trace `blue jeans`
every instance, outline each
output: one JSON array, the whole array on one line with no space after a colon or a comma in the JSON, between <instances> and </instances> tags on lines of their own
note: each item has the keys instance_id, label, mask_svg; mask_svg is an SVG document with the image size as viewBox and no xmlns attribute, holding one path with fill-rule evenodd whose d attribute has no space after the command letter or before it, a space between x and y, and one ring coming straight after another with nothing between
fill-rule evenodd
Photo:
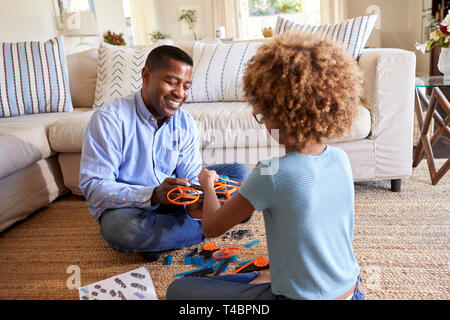
<instances>
[{"instance_id":1,"label":"blue jeans","mask_svg":"<svg viewBox=\"0 0 450 320\"><path fill-rule=\"evenodd\" d=\"M257 284L252 284L248 283L259 277L260 273L256 271L254 272L228 275L213 277L184 277L176 280L170 284L165 295L167 300L288 300L286 297L273 294L271 290L271 283ZM365 300L365 295L361 285L363 283L359 275L353 295L352 300Z\"/></svg>"},{"instance_id":2,"label":"blue jeans","mask_svg":"<svg viewBox=\"0 0 450 320\"><path fill-rule=\"evenodd\" d=\"M205 239L200 222L190 217L186 211L185 206L169 205L160 205L156 210L137 208L130 208L110 209L105 211L100 218L100 229L103 237L110 246L117 251L126 253L145 252L153 252L184 248L201 242ZM206 167L211 170L215 170L220 175L228 176L231 179L237 181L245 181L250 172L249 168L245 165L241 164L222 164Z\"/></svg>"}]
</instances>

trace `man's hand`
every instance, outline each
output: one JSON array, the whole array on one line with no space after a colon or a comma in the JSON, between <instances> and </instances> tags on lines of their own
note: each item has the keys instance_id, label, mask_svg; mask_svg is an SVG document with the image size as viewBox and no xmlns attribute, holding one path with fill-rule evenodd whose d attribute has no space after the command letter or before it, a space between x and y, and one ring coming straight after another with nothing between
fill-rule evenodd
<instances>
[{"instance_id":1,"label":"man's hand","mask_svg":"<svg viewBox=\"0 0 450 320\"><path fill-rule=\"evenodd\" d=\"M190 186L189 181L185 178L166 178L162 184L154 189L151 200L151 204L153 205L158 204L170 204L170 203L167 199L167 193L174 188L179 187L186 187Z\"/></svg>"}]
</instances>

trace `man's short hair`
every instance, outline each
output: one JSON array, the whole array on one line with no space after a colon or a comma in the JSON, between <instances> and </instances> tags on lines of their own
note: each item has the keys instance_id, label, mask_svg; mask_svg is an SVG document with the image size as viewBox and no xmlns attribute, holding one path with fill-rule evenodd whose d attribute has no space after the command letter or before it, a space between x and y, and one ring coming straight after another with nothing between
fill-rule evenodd
<instances>
[{"instance_id":1,"label":"man's short hair","mask_svg":"<svg viewBox=\"0 0 450 320\"><path fill-rule=\"evenodd\" d=\"M146 60L145 66L147 66L150 71L156 71L167 67L170 59L183 62L193 67L193 61L191 57L187 53L180 49L176 47L168 45L164 45L156 48L151 51Z\"/></svg>"}]
</instances>

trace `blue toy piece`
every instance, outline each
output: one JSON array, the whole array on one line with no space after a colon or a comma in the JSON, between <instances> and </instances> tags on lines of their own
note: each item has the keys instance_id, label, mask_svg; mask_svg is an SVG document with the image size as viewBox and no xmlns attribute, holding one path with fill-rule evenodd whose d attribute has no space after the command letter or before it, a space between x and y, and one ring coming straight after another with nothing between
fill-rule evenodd
<instances>
[{"instance_id":1,"label":"blue toy piece","mask_svg":"<svg viewBox=\"0 0 450 320\"><path fill-rule=\"evenodd\" d=\"M191 265L192 263L192 259L191 255L187 254L186 253L184 257L185 265Z\"/></svg>"},{"instance_id":2,"label":"blue toy piece","mask_svg":"<svg viewBox=\"0 0 450 320\"><path fill-rule=\"evenodd\" d=\"M250 242L246 244L245 243L245 247L249 248L261 242L259 241L261 240L255 240Z\"/></svg>"},{"instance_id":3,"label":"blue toy piece","mask_svg":"<svg viewBox=\"0 0 450 320\"><path fill-rule=\"evenodd\" d=\"M164 265L171 265L172 263L172 257L173 256L170 255L166 256L164 261Z\"/></svg>"},{"instance_id":4,"label":"blue toy piece","mask_svg":"<svg viewBox=\"0 0 450 320\"><path fill-rule=\"evenodd\" d=\"M229 177L228 176L220 175L219 174L219 178L218 182L222 182L223 183L228 184Z\"/></svg>"}]
</instances>

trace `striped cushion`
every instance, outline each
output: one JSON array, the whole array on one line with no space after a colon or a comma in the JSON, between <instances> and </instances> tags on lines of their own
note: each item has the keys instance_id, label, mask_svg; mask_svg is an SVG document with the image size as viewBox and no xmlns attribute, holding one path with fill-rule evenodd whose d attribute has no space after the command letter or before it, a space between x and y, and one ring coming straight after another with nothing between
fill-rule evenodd
<instances>
[{"instance_id":1,"label":"striped cushion","mask_svg":"<svg viewBox=\"0 0 450 320\"><path fill-rule=\"evenodd\" d=\"M27 114L31 114L51 112L72 112L73 108L72 106L68 82L67 71L62 37L57 37L44 42L0 43L0 117L12 117Z\"/></svg>"},{"instance_id":2,"label":"striped cushion","mask_svg":"<svg viewBox=\"0 0 450 320\"><path fill-rule=\"evenodd\" d=\"M142 77L141 73L146 61L147 57L152 50L161 45L172 45L174 41L167 39L156 42L156 43L150 46L145 46L127 47L110 45L104 42L99 45L98 54L98 59L97 80L95 94L95 99L93 108L98 108L118 98L124 97L134 93L140 90L142 86Z\"/></svg>"},{"instance_id":3,"label":"striped cushion","mask_svg":"<svg viewBox=\"0 0 450 320\"><path fill-rule=\"evenodd\" d=\"M290 29L294 28L300 31L313 33L321 37L322 40L331 40L342 44L343 48L349 52L355 59L358 59L371 33L377 19L377 15L371 15L369 16L363 16L347 20L339 24L314 26L297 24L281 17L277 17L277 21L275 30L275 34L281 34Z\"/></svg>"},{"instance_id":4,"label":"striped cushion","mask_svg":"<svg viewBox=\"0 0 450 320\"><path fill-rule=\"evenodd\" d=\"M202 102L225 101L243 101L243 88L242 79L246 62L255 54L262 42L244 42L229 44L208 44L195 42L193 52L193 60L194 64L192 76L192 84L187 102Z\"/></svg>"}]
</instances>

